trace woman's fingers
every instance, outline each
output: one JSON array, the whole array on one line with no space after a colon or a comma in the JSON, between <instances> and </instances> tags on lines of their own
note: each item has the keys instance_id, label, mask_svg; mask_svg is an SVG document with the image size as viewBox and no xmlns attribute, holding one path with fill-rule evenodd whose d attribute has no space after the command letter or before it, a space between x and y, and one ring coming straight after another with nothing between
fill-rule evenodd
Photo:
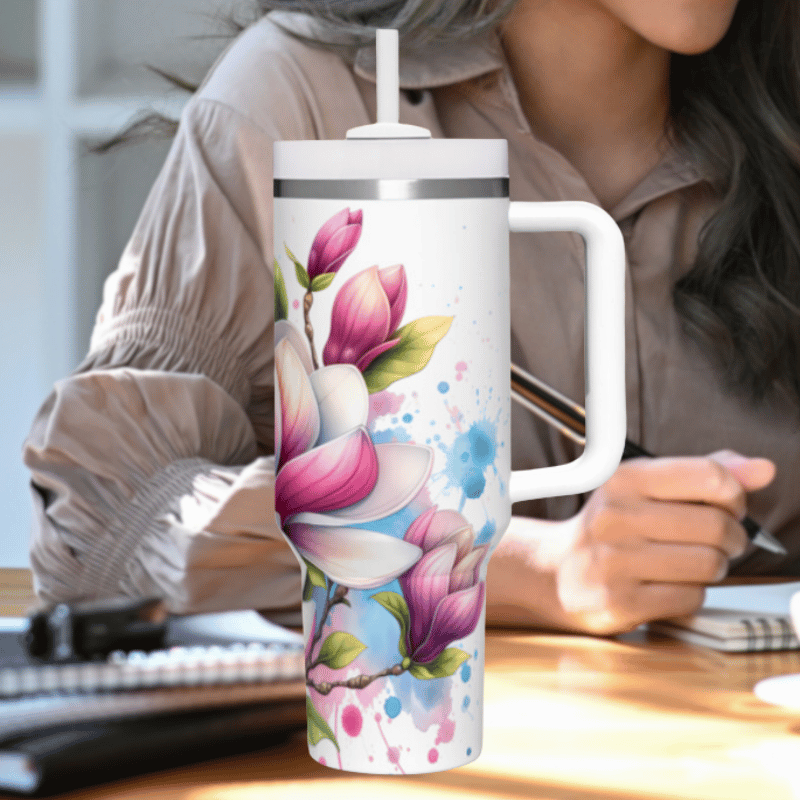
<instances>
[{"instance_id":1,"label":"woman's fingers","mask_svg":"<svg viewBox=\"0 0 800 800\"><path fill-rule=\"evenodd\" d=\"M747 458L731 451L719 451L709 456L701 457L669 457L650 459L634 459L622 463L605 487L613 494L628 495L638 495L654 500L710 504L726 510L736 519L742 519L746 513L746 492L762 488L774 478L774 465L770 460L759 458Z\"/></svg>"},{"instance_id":2,"label":"woman's fingers","mask_svg":"<svg viewBox=\"0 0 800 800\"><path fill-rule=\"evenodd\" d=\"M722 450L711 454L709 457L727 468L738 481L746 492L755 491L768 485L774 478L776 471L776 466L770 459L757 457L749 458L731 450Z\"/></svg>"},{"instance_id":3,"label":"woman's fingers","mask_svg":"<svg viewBox=\"0 0 800 800\"><path fill-rule=\"evenodd\" d=\"M670 501L656 501L638 498L627 500L613 498L592 505L586 512L585 526L590 526L593 536L599 541L618 544L623 549L639 548L643 541L678 543L703 545L715 548L728 557L735 557L743 553L747 545L747 538L743 528L728 512L714 506Z\"/></svg>"},{"instance_id":4,"label":"woman's fingers","mask_svg":"<svg viewBox=\"0 0 800 800\"><path fill-rule=\"evenodd\" d=\"M655 618L692 613L702 604L705 585L719 581L727 572L729 559L743 553L748 539L740 521L746 514L746 493L766 486L774 477L775 465L767 459L747 458L731 451L720 451L704 457L634 459L622 463L612 477L593 493L577 517L558 564L556 584L560 603L585 629L597 633L616 633Z\"/></svg>"},{"instance_id":5,"label":"woman's fingers","mask_svg":"<svg viewBox=\"0 0 800 800\"><path fill-rule=\"evenodd\" d=\"M682 457L677 458L637 459L624 462L606 485L610 492L625 495L636 495L653 500L707 503L726 509L731 515L738 519L744 516L746 508L744 490L728 468L708 457Z\"/></svg>"},{"instance_id":6,"label":"woman's fingers","mask_svg":"<svg viewBox=\"0 0 800 800\"><path fill-rule=\"evenodd\" d=\"M596 555L598 579L612 581L616 579L650 583L659 582L691 584L704 584L716 583L724 577L728 568L728 556L715 547L700 545L649 543L645 546L630 549L610 548Z\"/></svg>"},{"instance_id":7,"label":"woman's fingers","mask_svg":"<svg viewBox=\"0 0 800 800\"><path fill-rule=\"evenodd\" d=\"M607 635L630 630L643 623L656 619L694 613L702 604L705 594L705 584L679 581L644 581L618 578L613 581L597 580L586 557L574 559L562 565L559 571L558 596L563 608L587 631L598 634Z\"/></svg>"}]
</instances>

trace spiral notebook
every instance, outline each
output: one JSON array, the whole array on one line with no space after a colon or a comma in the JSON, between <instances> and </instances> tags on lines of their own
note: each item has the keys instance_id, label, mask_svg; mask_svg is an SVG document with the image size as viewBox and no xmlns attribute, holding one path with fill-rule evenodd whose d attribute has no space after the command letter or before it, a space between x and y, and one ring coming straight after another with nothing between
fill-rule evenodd
<instances>
[{"instance_id":1,"label":"spiral notebook","mask_svg":"<svg viewBox=\"0 0 800 800\"><path fill-rule=\"evenodd\" d=\"M305 725L305 694L303 637L264 620L258 613L245 611L190 617L173 622L164 650L111 654L106 661L59 664L32 663L27 657L20 638L27 620L8 618L0 620L0 789L26 794L53 791L232 752L268 744L271 737L284 735Z\"/></svg>"},{"instance_id":2,"label":"spiral notebook","mask_svg":"<svg viewBox=\"0 0 800 800\"><path fill-rule=\"evenodd\" d=\"M649 630L689 642L728 652L743 652L798 649L800 644L792 625L789 609L791 596L800 591L800 581L792 582L717 586L707 588L704 605L696 614L659 620L649 624Z\"/></svg>"}]
</instances>

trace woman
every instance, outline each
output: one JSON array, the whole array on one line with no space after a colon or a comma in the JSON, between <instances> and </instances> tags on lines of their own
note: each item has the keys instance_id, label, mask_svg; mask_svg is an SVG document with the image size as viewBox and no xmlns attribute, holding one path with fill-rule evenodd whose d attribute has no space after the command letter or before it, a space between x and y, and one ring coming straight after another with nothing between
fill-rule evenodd
<instances>
[{"instance_id":1,"label":"woman","mask_svg":"<svg viewBox=\"0 0 800 800\"><path fill-rule=\"evenodd\" d=\"M40 411L25 449L39 515L31 553L38 591L47 600L126 593L165 596L174 611L296 607L300 597L297 564L265 510L273 503L271 301L271 142L276 139L335 138L374 119L374 87L368 59L373 27L398 27L407 50L401 68L401 121L427 126L436 136L505 138L509 141L512 200L586 199L606 207L624 231L628 255L627 366L629 436L665 458L624 462L608 483L586 498L555 498L522 508L489 564L488 621L606 634L627 630L648 619L693 611L702 601L704 587L728 572L796 571L800 549L800 500L791 485L800 452L798 371L800 227L798 0L693 0L641 3L636 0L529 0L489 5L484 1L342 0L315 18L265 17L245 31L222 57L184 112L175 143L116 272L109 278L87 358L74 375L60 383ZM573 311L583 303L582 251L570 235L553 234L512 240L512 343L514 359L567 395L583 397L583 330ZM574 446L517 408L513 422L515 467L539 466L575 458ZM781 538L790 553L785 560L751 549L740 525L747 501L751 514ZM307 9L308 2L268 0L262 9Z\"/></svg>"}]
</instances>

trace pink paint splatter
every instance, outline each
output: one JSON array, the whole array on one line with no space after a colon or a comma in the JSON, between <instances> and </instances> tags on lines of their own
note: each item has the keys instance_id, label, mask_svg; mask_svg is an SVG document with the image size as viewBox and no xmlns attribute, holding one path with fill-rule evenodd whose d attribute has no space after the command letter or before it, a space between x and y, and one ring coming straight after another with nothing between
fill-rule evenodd
<instances>
[{"instance_id":1,"label":"pink paint splatter","mask_svg":"<svg viewBox=\"0 0 800 800\"><path fill-rule=\"evenodd\" d=\"M352 737L358 736L361 731L363 722L361 713L355 705L349 704L343 711L341 716L343 729L345 733Z\"/></svg>"},{"instance_id":2,"label":"pink paint splatter","mask_svg":"<svg viewBox=\"0 0 800 800\"><path fill-rule=\"evenodd\" d=\"M436 763L438 760L439 754L437 749L431 748L428 754L428 759L431 764Z\"/></svg>"},{"instance_id":3,"label":"pink paint splatter","mask_svg":"<svg viewBox=\"0 0 800 800\"><path fill-rule=\"evenodd\" d=\"M394 763L399 771L403 774L405 774L405 772L399 763L400 752L398 747L390 747L385 735L380 725L381 716L378 712L375 716L376 723L378 723L378 730L387 748L387 757L391 763Z\"/></svg>"},{"instance_id":4,"label":"pink paint splatter","mask_svg":"<svg viewBox=\"0 0 800 800\"><path fill-rule=\"evenodd\" d=\"M457 406L451 406L446 403L444 404L450 416L452 423L454 423L458 431L462 433L462 426L461 424L464 420L464 415Z\"/></svg>"},{"instance_id":5,"label":"pink paint splatter","mask_svg":"<svg viewBox=\"0 0 800 800\"><path fill-rule=\"evenodd\" d=\"M405 395L401 395L386 391L382 391L374 394L370 396L370 405L368 417L367 426L371 427L374 421L381 417L398 413L402 406L405 399Z\"/></svg>"},{"instance_id":6,"label":"pink paint splatter","mask_svg":"<svg viewBox=\"0 0 800 800\"><path fill-rule=\"evenodd\" d=\"M439 731L435 743L437 744L446 743L452 741L455 730L455 721L450 719L446 719L440 723Z\"/></svg>"},{"instance_id":7,"label":"pink paint splatter","mask_svg":"<svg viewBox=\"0 0 800 800\"><path fill-rule=\"evenodd\" d=\"M326 760L324 757L320 757L318 760L321 765L326 766L327 764Z\"/></svg>"},{"instance_id":8,"label":"pink paint splatter","mask_svg":"<svg viewBox=\"0 0 800 800\"><path fill-rule=\"evenodd\" d=\"M295 299L292 304L294 309L298 309L300 304L299 305L299 300Z\"/></svg>"},{"instance_id":9,"label":"pink paint splatter","mask_svg":"<svg viewBox=\"0 0 800 800\"><path fill-rule=\"evenodd\" d=\"M430 710L426 710L421 704L413 704L409 710L411 714L413 722L416 728L421 731L426 731L433 725L441 726L446 723L452 711L452 698L446 694L441 702L433 706Z\"/></svg>"},{"instance_id":10,"label":"pink paint splatter","mask_svg":"<svg viewBox=\"0 0 800 800\"><path fill-rule=\"evenodd\" d=\"M466 362L463 361L459 361L455 366L456 371L459 372L463 372L467 370L468 366Z\"/></svg>"},{"instance_id":11,"label":"pink paint splatter","mask_svg":"<svg viewBox=\"0 0 800 800\"><path fill-rule=\"evenodd\" d=\"M384 690L385 686L384 681L376 680L371 684L364 688L358 691L356 697L363 709L370 709L373 705L375 698ZM374 666L374 662L370 661L362 654L361 659L365 666L363 671L377 671L378 666Z\"/></svg>"},{"instance_id":12,"label":"pink paint splatter","mask_svg":"<svg viewBox=\"0 0 800 800\"><path fill-rule=\"evenodd\" d=\"M456 380L460 382L463 378L463 374L462 373L458 373L456 376Z\"/></svg>"}]
</instances>

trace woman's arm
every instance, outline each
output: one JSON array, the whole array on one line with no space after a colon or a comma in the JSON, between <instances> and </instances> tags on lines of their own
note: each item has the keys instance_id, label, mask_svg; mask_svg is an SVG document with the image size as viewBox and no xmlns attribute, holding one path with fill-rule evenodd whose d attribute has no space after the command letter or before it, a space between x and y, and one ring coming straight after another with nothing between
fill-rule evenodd
<instances>
[{"instance_id":1,"label":"woman's arm","mask_svg":"<svg viewBox=\"0 0 800 800\"><path fill-rule=\"evenodd\" d=\"M47 601L126 595L163 596L174 612L243 607L272 608L299 604L299 568L274 521L274 465L271 457L273 420L272 277L261 241L271 241L271 231L262 229L271 212L271 146L274 137L220 102L197 98L186 108L176 140L115 273L108 279L89 354L76 373L59 382L38 414L24 449L25 462L31 470L36 519L30 553L38 594ZM291 129L291 116L281 123Z\"/></svg>"},{"instance_id":2,"label":"woman's arm","mask_svg":"<svg viewBox=\"0 0 800 800\"><path fill-rule=\"evenodd\" d=\"M608 482L594 492L578 514L562 523L515 518L489 563L487 583L487 622L499 625L523 625L608 635L629 630L648 620L693 612L702 604L705 586L721 579L726 574L729 559L743 553L748 541L739 521L745 514L745 493L766 486L774 476L774 464L764 458L747 459L726 450L707 457L639 459L624 462Z\"/></svg>"}]
</instances>

